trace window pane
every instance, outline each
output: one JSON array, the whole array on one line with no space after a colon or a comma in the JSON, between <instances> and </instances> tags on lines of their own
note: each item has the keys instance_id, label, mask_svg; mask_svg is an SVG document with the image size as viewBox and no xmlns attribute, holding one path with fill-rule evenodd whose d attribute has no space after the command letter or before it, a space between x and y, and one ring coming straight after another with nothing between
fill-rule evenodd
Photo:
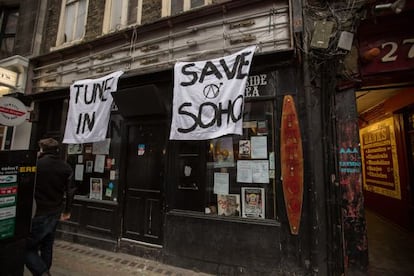
<instances>
[{"instance_id":1,"label":"window pane","mask_svg":"<svg viewBox=\"0 0 414 276\"><path fill-rule=\"evenodd\" d=\"M138 9L137 4L138 6L138 0L129 0L128 3L128 15L127 24L129 25L137 23L137 19Z\"/></svg>"},{"instance_id":2,"label":"window pane","mask_svg":"<svg viewBox=\"0 0 414 276\"><path fill-rule=\"evenodd\" d=\"M117 1L113 0L111 6L111 21L110 30L115 30L120 29L121 23L122 11L122 7L123 1Z\"/></svg>"},{"instance_id":3,"label":"window pane","mask_svg":"<svg viewBox=\"0 0 414 276\"><path fill-rule=\"evenodd\" d=\"M10 13L8 16L4 32L7 34L15 34L17 29L17 25L19 16L19 13L17 12L12 12L14 13Z\"/></svg>"},{"instance_id":4,"label":"window pane","mask_svg":"<svg viewBox=\"0 0 414 276\"><path fill-rule=\"evenodd\" d=\"M73 36L74 24L73 19L75 16L75 4L73 3L68 5L67 4L65 11L65 37L64 42L68 42L73 40Z\"/></svg>"},{"instance_id":5,"label":"window pane","mask_svg":"<svg viewBox=\"0 0 414 276\"><path fill-rule=\"evenodd\" d=\"M204 5L204 0L191 0L191 8L194 8L199 7Z\"/></svg>"},{"instance_id":6,"label":"window pane","mask_svg":"<svg viewBox=\"0 0 414 276\"><path fill-rule=\"evenodd\" d=\"M80 0L78 6L78 15L76 25L76 31L74 39L78 39L82 38L83 34L84 34L85 24L86 10L87 12L86 5L86 0Z\"/></svg>"},{"instance_id":7,"label":"window pane","mask_svg":"<svg viewBox=\"0 0 414 276\"><path fill-rule=\"evenodd\" d=\"M183 11L184 5L183 7L184 3L184 0L171 0L171 15L174 15L179 13Z\"/></svg>"},{"instance_id":8,"label":"window pane","mask_svg":"<svg viewBox=\"0 0 414 276\"><path fill-rule=\"evenodd\" d=\"M178 202L172 204L173 208L188 210L201 210L211 215L230 216L266 219L276 219L275 176L275 169L274 158L275 154L274 139L274 112L273 101L246 102L243 120L243 135L228 135L207 141L197 141L179 142L177 163L178 181L177 197L182 201L186 201L186 205ZM185 197L191 193L190 199ZM188 192L185 194L179 190Z\"/></svg>"},{"instance_id":9,"label":"window pane","mask_svg":"<svg viewBox=\"0 0 414 276\"><path fill-rule=\"evenodd\" d=\"M13 53L15 38L13 37L7 37L9 38L4 38L2 39L1 48L1 52L2 56L12 55Z\"/></svg>"}]
</instances>

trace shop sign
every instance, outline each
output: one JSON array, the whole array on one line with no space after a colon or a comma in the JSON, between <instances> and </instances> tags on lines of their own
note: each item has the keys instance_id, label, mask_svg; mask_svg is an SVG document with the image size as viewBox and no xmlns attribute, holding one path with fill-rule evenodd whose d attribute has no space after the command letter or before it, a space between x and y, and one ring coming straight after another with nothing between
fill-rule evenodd
<instances>
[{"instance_id":1,"label":"shop sign","mask_svg":"<svg viewBox=\"0 0 414 276\"><path fill-rule=\"evenodd\" d=\"M414 32L411 27L412 23L412 19L402 15L383 19L379 19L378 22L369 24L362 24L360 28L359 43L359 54L361 62L361 75L370 75L393 72L408 71L414 69Z\"/></svg>"},{"instance_id":2,"label":"shop sign","mask_svg":"<svg viewBox=\"0 0 414 276\"><path fill-rule=\"evenodd\" d=\"M17 73L13 71L5 69L6 68L0 67L0 85L4 85L10 87L16 87L17 79Z\"/></svg>"},{"instance_id":3,"label":"shop sign","mask_svg":"<svg viewBox=\"0 0 414 276\"><path fill-rule=\"evenodd\" d=\"M193 62L177 62L174 69L174 88L173 113L170 137L171 140L198 140L211 139L228 134L242 134L242 123L245 89L251 63L255 50L256 46L252 46L234 54L221 58L203 61Z\"/></svg>"},{"instance_id":4,"label":"shop sign","mask_svg":"<svg viewBox=\"0 0 414 276\"><path fill-rule=\"evenodd\" d=\"M393 116L389 118L369 126L360 130L361 151L362 163L362 168L364 184L364 189L371 192L398 199L401 199L400 183L397 151L394 127L394 121Z\"/></svg>"},{"instance_id":5,"label":"shop sign","mask_svg":"<svg viewBox=\"0 0 414 276\"><path fill-rule=\"evenodd\" d=\"M87 79L74 82L70 88L70 95L69 108L63 143L72 144L76 144L96 142L105 140L109 121L111 108L113 100L111 93L116 91L119 77L124 73L122 71L118 71L98 79Z\"/></svg>"},{"instance_id":6,"label":"shop sign","mask_svg":"<svg viewBox=\"0 0 414 276\"><path fill-rule=\"evenodd\" d=\"M0 124L8 126L16 126L21 124L26 121L27 113L27 109L25 105L19 100L15 98L7 96L2 96L4 97L0 97Z\"/></svg>"}]
</instances>

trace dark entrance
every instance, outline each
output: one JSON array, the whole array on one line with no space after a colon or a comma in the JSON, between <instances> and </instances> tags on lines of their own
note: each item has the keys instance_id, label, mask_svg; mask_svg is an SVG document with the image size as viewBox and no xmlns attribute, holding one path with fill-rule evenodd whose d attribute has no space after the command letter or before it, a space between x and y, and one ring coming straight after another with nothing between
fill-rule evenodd
<instances>
[{"instance_id":1,"label":"dark entrance","mask_svg":"<svg viewBox=\"0 0 414 276\"><path fill-rule=\"evenodd\" d=\"M125 197L123 231L123 237L137 241L155 244L162 244L162 231L164 207L162 186L164 180L166 132L167 127L165 123L145 123L135 122L127 125L127 155Z\"/></svg>"}]
</instances>

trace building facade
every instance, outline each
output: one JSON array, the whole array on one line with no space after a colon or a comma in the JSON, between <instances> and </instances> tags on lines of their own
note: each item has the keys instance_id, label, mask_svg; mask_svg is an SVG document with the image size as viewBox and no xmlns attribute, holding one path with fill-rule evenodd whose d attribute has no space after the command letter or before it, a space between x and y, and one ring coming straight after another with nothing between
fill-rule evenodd
<instances>
[{"instance_id":1,"label":"building facade","mask_svg":"<svg viewBox=\"0 0 414 276\"><path fill-rule=\"evenodd\" d=\"M363 2L350 6L345 3L332 3L329 8L314 0L302 6L302 1L249 0L223 1L105 0L43 0L38 8L43 28L37 35L39 51L30 58L26 97L32 101L30 148L36 149L37 141L45 136L63 140L69 105L70 87L74 81L97 78L122 70L111 111L106 140L101 143L69 144L64 147L64 156L76 171L77 193L71 220L61 224L58 233L61 238L112 250L153 257L166 262L220 274L286 273L331 275L340 274L352 265L363 267L367 265L367 249L363 241L366 236L361 177L357 113L336 103L348 95L356 108L354 91L337 87L337 74L340 62L352 49L342 43L339 51L336 46L343 31L357 32L354 25L328 26L325 20L341 16L350 22L365 7ZM180 61L204 61L229 55L252 45L256 46L244 94L243 135L227 135L216 139L179 141L169 139L173 108L174 64ZM343 191L350 191L356 196L351 199Z\"/></svg>"}]
</instances>

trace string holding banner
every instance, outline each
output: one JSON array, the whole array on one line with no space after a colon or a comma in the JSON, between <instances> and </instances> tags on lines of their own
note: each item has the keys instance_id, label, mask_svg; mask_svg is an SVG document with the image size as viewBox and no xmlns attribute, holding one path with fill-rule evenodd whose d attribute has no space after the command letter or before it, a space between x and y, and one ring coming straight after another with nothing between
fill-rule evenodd
<instances>
[{"instance_id":1,"label":"string holding banner","mask_svg":"<svg viewBox=\"0 0 414 276\"><path fill-rule=\"evenodd\" d=\"M77 81L72 84L70 88L70 94L69 107L63 143L70 144L92 143L105 140L110 116L110 111L113 100L111 93L117 91L118 79L124 72L118 71L97 79L86 79Z\"/></svg>"},{"instance_id":2,"label":"string holding banner","mask_svg":"<svg viewBox=\"0 0 414 276\"><path fill-rule=\"evenodd\" d=\"M220 58L202 61L192 62L179 62L175 64L174 71L174 86L173 109L170 137L170 140L203 140L216 138L228 134L242 134L242 125L244 101L244 93L249 72L253 56L255 52L256 46L250 46L234 54Z\"/></svg>"}]
</instances>

